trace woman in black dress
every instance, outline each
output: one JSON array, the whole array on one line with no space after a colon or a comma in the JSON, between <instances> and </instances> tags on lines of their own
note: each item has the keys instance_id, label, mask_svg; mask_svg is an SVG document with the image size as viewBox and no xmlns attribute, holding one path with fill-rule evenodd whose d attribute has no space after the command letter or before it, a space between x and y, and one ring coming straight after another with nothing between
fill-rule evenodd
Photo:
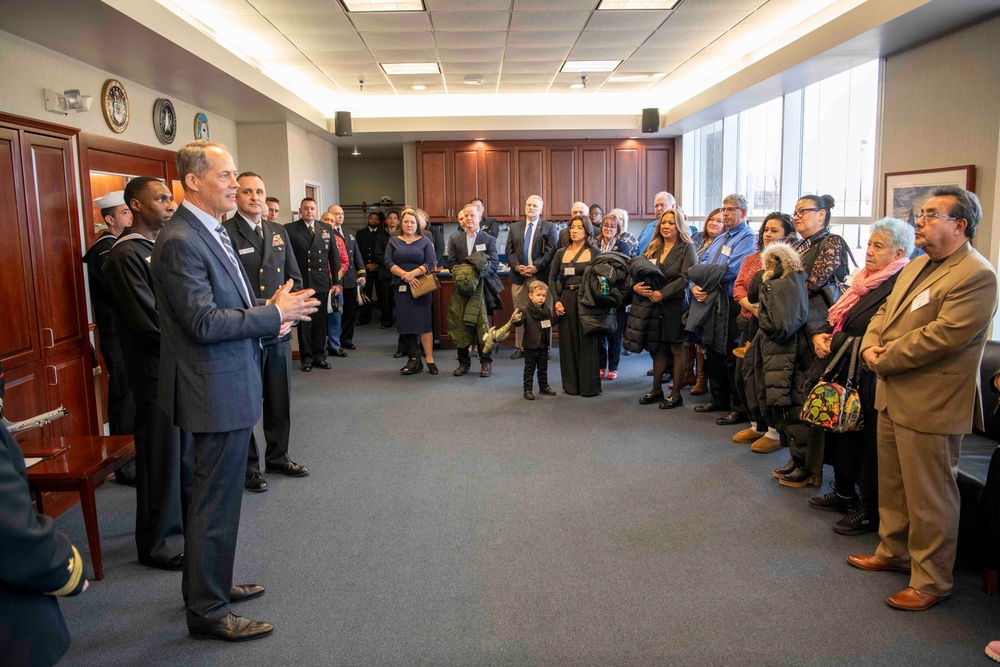
<instances>
[{"instance_id":1,"label":"woman in black dress","mask_svg":"<svg viewBox=\"0 0 1000 667\"><path fill-rule=\"evenodd\" d=\"M594 396L600 394L598 337L585 335L580 323L578 309L579 289L586 267L597 253L594 243L594 229L587 217L575 216L568 225L569 246L556 251L552 264L549 279L550 292L553 296L555 317L563 319L559 322L559 342L560 364L563 388L566 393L571 395Z\"/></svg>"},{"instance_id":2,"label":"woman in black dress","mask_svg":"<svg viewBox=\"0 0 1000 667\"><path fill-rule=\"evenodd\" d=\"M670 397L665 400L662 389L662 378L671 359L673 378L683 378L685 363L684 343L686 335L682 321L686 308L687 279L688 271L696 262L695 248L691 240L684 214L677 209L669 209L660 216L653 238L644 255L660 269L667 281L661 288L655 290L641 282L635 284L632 289L636 294L649 300L657 309L647 321L644 347L653 357L653 388L639 400L641 404L648 404L658 401L660 409L670 409L682 405L681 382L673 382Z\"/></svg>"},{"instance_id":3,"label":"woman in black dress","mask_svg":"<svg viewBox=\"0 0 1000 667\"><path fill-rule=\"evenodd\" d=\"M420 234L418 214L414 209L405 209L402 214L400 234L389 239L384 262L386 268L391 274L392 293L395 297L397 324L409 361L400 371L403 375L417 374L423 370L418 343L423 347L430 373L436 375L438 371L433 358L432 312L433 292L414 298L410 290L422 276L429 274L434 267L435 257L432 241Z\"/></svg>"}]
</instances>

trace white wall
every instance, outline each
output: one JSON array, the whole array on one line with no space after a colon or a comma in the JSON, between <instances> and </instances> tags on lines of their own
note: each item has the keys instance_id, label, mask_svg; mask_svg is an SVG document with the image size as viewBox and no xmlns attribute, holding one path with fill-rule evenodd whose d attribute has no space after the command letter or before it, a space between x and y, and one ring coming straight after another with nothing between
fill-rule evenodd
<instances>
[{"instance_id":1,"label":"white wall","mask_svg":"<svg viewBox=\"0 0 1000 667\"><path fill-rule=\"evenodd\" d=\"M336 147L296 126L286 123L289 191L290 195L289 208L297 210L301 200L305 195L305 182L320 184L321 190L319 205L321 213L332 204L340 202L338 152Z\"/></svg>"},{"instance_id":2,"label":"white wall","mask_svg":"<svg viewBox=\"0 0 1000 667\"><path fill-rule=\"evenodd\" d=\"M177 98L170 98L178 115L179 125L177 136L173 144L163 145L156 138L153 122L153 106L161 94L110 72L105 71L0 30L0 111L76 128L88 133L156 147L175 150L194 139L194 118L197 112L204 112L209 119L211 139L225 144L237 158L236 124L232 121L189 104ZM130 119L127 129L120 135L110 130L103 117L100 98L105 81L111 77L121 81L128 95L130 107ZM46 87L59 91L77 88L94 99L89 112L64 115L46 111L43 91Z\"/></svg>"},{"instance_id":3,"label":"white wall","mask_svg":"<svg viewBox=\"0 0 1000 667\"><path fill-rule=\"evenodd\" d=\"M237 165L238 171L252 171L259 174L264 181L267 194L279 198L281 207L279 221L286 222L292 220L292 211L298 207L292 203L289 185L289 155L287 146L288 136L285 121L274 123L237 123L237 137L240 159Z\"/></svg>"}]
</instances>

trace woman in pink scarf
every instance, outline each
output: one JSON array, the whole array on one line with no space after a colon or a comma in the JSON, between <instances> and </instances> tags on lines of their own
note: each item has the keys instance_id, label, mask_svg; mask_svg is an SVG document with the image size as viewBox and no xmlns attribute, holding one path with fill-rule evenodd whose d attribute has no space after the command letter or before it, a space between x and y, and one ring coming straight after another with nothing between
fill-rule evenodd
<instances>
[{"instance_id":1,"label":"woman in pink scarf","mask_svg":"<svg viewBox=\"0 0 1000 667\"><path fill-rule=\"evenodd\" d=\"M878 527L877 434L877 412L874 407L876 375L862 366L858 386L864 421L864 430L844 433L825 433L825 455L833 464L835 475L834 492L809 499L810 506L819 510L845 512L846 516L835 524L833 529L840 534L855 535L876 531ZM853 344L853 338L863 336L871 319L877 312L892 290L898 273L908 262L914 246L914 229L897 218L885 218L873 224L863 269L854 277L851 286L829 310L828 319L829 325L812 336L814 351L824 363L844 345ZM846 354L840 363L845 369L849 362ZM814 439L810 433L810 445Z\"/></svg>"}]
</instances>

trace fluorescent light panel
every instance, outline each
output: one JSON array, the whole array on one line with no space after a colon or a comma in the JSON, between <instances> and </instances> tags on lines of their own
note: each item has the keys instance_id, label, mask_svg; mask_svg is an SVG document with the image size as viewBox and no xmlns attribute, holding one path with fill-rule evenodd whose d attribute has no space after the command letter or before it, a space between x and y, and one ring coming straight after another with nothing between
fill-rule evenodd
<instances>
[{"instance_id":1,"label":"fluorescent light panel","mask_svg":"<svg viewBox=\"0 0 1000 667\"><path fill-rule=\"evenodd\" d=\"M440 74L440 70L438 64L434 62L427 62L425 63L379 63L383 70L388 75L421 74Z\"/></svg>"},{"instance_id":2,"label":"fluorescent light panel","mask_svg":"<svg viewBox=\"0 0 1000 667\"><path fill-rule=\"evenodd\" d=\"M665 76L665 73L651 73L649 74L621 74L612 76L607 80L610 82L644 82L657 80Z\"/></svg>"},{"instance_id":3,"label":"fluorescent light panel","mask_svg":"<svg viewBox=\"0 0 1000 667\"><path fill-rule=\"evenodd\" d=\"M679 0L602 0L597 9L600 10L669 10L674 8L677 4Z\"/></svg>"},{"instance_id":4,"label":"fluorescent light panel","mask_svg":"<svg viewBox=\"0 0 1000 667\"><path fill-rule=\"evenodd\" d=\"M422 0L341 0L348 12L360 13L365 12L398 12L421 11L425 10Z\"/></svg>"},{"instance_id":5,"label":"fluorescent light panel","mask_svg":"<svg viewBox=\"0 0 1000 667\"><path fill-rule=\"evenodd\" d=\"M621 60L598 61L591 61L581 60L579 61L566 61L561 70L564 73L581 73L610 72L615 70L621 62Z\"/></svg>"}]
</instances>

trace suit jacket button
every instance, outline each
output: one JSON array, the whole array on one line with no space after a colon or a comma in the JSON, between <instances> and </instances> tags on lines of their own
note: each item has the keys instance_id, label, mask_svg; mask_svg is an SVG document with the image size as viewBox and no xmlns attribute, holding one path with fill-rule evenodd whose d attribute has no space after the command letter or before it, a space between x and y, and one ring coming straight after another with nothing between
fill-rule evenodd
<instances>
[{"instance_id":1,"label":"suit jacket button","mask_svg":"<svg viewBox=\"0 0 1000 667\"><path fill-rule=\"evenodd\" d=\"M253 358L256 362L258 359L259 358L257 353L256 352L253 356Z\"/></svg>"}]
</instances>

